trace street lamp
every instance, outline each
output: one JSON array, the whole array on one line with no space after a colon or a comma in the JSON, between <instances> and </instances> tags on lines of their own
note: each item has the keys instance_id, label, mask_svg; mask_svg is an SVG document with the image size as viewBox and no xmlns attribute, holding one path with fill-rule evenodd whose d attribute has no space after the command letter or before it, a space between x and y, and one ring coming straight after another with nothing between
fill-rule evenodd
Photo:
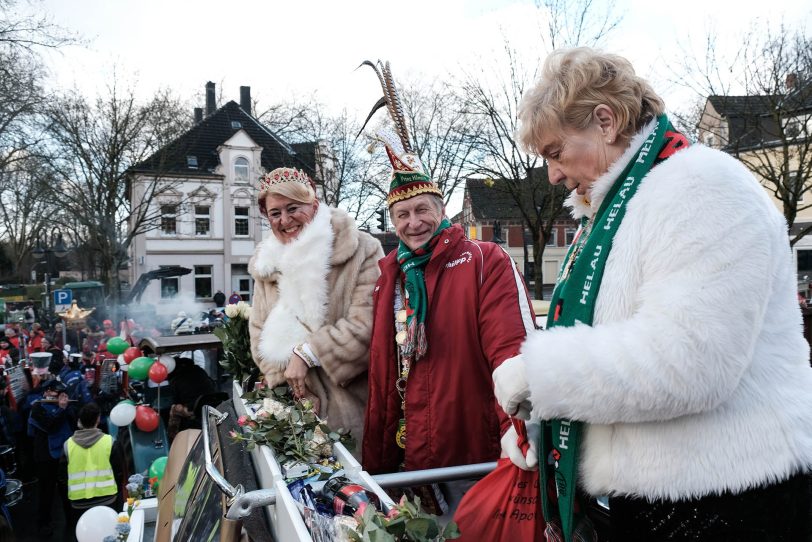
<instances>
[{"instance_id":1,"label":"street lamp","mask_svg":"<svg viewBox=\"0 0 812 542\"><path fill-rule=\"evenodd\" d=\"M37 245L32 251L32 256L41 263L46 262L46 270L44 274L45 292L45 305L46 313L50 316L51 312L50 295L50 265L47 259L43 260L48 254L52 254L59 259L63 258L68 254L68 250L63 241L62 233L52 229L51 236L52 249L50 246L43 247L38 237ZM47 234L45 237L47 243ZM54 244L54 238L57 238Z\"/></svg>"},{"instance_id":2,"label":"street lamp","mask_svg":"<svg viewBox=\"0 0 812 542\"><path fill-rule=\"evenodd\" d=\"M37 246L32 250L32 254L35 259L40 260L48 253L52 253L59 258L67 256L68 250L63 241L62 234L57 232L56 236L57 240L53 248L43 248L39 238L38 239ZM53 241L54 236L52 231L51 240Z\"/></svg>"}]
</instances>

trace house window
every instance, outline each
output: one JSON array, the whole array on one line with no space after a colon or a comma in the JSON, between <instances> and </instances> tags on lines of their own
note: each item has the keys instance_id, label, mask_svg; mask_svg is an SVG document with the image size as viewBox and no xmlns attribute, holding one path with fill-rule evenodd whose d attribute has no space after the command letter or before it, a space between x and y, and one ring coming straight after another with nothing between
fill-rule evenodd
<instances>
[{"instance_id":1,"label":"house window","mask_svg":"<svg viewBox=\"0 0 812 542\"><path fill-rule=\"evenodd\" d=\"M799 281L801 280L808 281L808 275L812 274L812 250L797 250L797 269L799 276ZM805 283L803 287L807 287Z\"/></svg>"},{"instance_id":2,"label":"house window","mask_svg":"<svg viewBox=\"0 0 812 542\"><path fill-rule=\"evenodd\" d=\"M241 122L236 120L232 120L231 123L232 130L233 129L239 129L242 127Z\"/></svg>"},{"instance_id":3,"label":"house window","mask_svg":"<svg viewBox=\"0 0 812 542\"><path fill-rule=\"evenodd\" d=\"M571 245L574 240L574 238L576 231L574 228L567 228L565 231L565 242L566 246L567 246Z\"/></svg>"},{"instance_id":4,"label":"house window","mask_svg":"<svg viewBox=\"0 0 812 542\"><path fill-rule=\"evenodd\" d=\"M249 163L247 159L243 157L240 157L235 160L234 167L234 174L235 182L248 182L249 178Z\"/></svg>"},{"instance_id":5,"label":"house window","mask_svg":"<svg viewBox=\"0 0 812 542\"><path fill-rule=\"evenodd\" d=\"M161 278L161 298L166 299L173 298L177 296L179 289L177 276L170 278Z\"/></svg>"},{"instance_id":6,"label":"house window","mask_svg":"<svg viewBox=\"0 0 812 542\"><path fill-rule=\"evenodd\" d=\"M551 247L556 247L558 243L557 242L557 228L553 228L550 232L549 235L547 239L546 246Z\"/></svg>"},{"instance_id":7,"label":"house window","mask_svg":"<svg viewBox=\"0 0 812 542\"><path fill-rule=\"evenodd\" d=\"M198 167L198 162L197 157L192 155L188 155L187 158L187 167L190 169L197 169Z\"/></svg>"},{"instance_id":8,"label":"house window","mask_svg":"<svg viewBox=\"0 0 812 542\"><path fill-rule=\"evenodd\" d=\"M195 280L195 297L198 298L210 299L212 296L212 266L194 266Z\"/></svg>"},{"instance_id":9,"label":"house window","mask_svg":"<svg viewBox=\"0 0 812 542\"><path fill-rule=\"evenodd\" d=\"M249 207L234 207L234 236L249 236Z\"/></svg>"},{"instance_id":10,"label":"house window","mask_svg":"<svg viewBox=\"0 0 812 542\"><path fill-rule=\"evenodd\" d=\"M175 235L177 232L176 228L177 218L177 210L178 206L174 204L169 204L167 205L161 205L161 233L165 235Z\"/></svg>"},{"instance_id":11,"label":"house window","mask_svg":"<svg viewBox=\"0 0 812 542\"><path fill-rule=\"evenodd\" d=\"M208 206L195 205L195 236L208 236L210 232L210 207Z\"/></svg>"}]
</instances>

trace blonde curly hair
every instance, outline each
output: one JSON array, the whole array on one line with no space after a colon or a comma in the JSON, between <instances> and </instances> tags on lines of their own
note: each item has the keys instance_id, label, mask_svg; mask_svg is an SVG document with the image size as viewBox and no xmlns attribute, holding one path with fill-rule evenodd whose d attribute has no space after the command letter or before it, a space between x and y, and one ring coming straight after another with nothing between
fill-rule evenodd
<instances>
[{"instance_id":1,"label":"blonde curly hair","mask_svg":"<svg viewBox=\"0 0 812 542\"><path fill-rule=\"evenodd\" d=\"M588 126L594 109L599 104L606 104L617 116L619 129L618 136L627 139L634 135L648 122L662 113L665 108L662 98L658 96L646 80L636 75L631 63L623 57L599 51L586 47L559 49L550 54L544 62L540 75L533 87L526 92L522 98L518 111L519 127L517 131L518 141L525 151L535 154L541 154L542 149L537 148L543 134L562 130L565 126L583 130Z\"/></svg>"}]
</instances>

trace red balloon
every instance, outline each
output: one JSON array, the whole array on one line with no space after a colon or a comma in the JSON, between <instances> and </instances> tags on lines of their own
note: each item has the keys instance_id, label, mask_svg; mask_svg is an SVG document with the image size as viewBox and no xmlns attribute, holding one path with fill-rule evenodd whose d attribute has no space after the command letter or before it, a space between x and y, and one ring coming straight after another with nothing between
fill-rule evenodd
<instances>
[{"instance_id":1,"label":"red balloon","mask_svg":"<svg viewBox=\"0 0 812 542\"><path fill-rule=\"evenodd\" d=\"M142 351L137 347L128 347L123 353L124 359L128 364L138 357L142 357L143 355Z\"/></svg>"},{"instance_id":2,"label":"red balloon","mask_svg":"<svg viewBox=\"0 0 812 542\"><path fill-rule=\"evenodd\" d=\"M151 432L156 430L159 425L159 414L152 408L145 405L140 405L136 407L136 412L135 423L138 429L145 432Z\"/></svg>"},{"instance_id":3,"label":"red balloon","mask_svg":"<svg viewBox=\"0 0 812 542\"><path fill-rule=\"evenodd\" d=\"M167 379L168 371L167 367L158 361L155 361L150 367L148 372L148 376L150 380L157 384L159 384Z\"/></svg>"}]
</instances>

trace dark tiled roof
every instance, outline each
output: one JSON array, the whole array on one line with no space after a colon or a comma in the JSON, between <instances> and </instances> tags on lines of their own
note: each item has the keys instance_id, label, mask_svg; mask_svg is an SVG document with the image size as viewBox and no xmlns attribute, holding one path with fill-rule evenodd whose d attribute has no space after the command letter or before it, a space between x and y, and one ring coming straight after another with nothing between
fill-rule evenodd
<instances>
[{"instance_id":1,"label":"dark tiled roof","mask_svg":"<svg viewBox=\"0 0 812 542\"><path fill-rule=\"evenodd\" d=\"M783 118L788 117L812 110L812 84L807 83L784 95L728 96L711 95L708 99L719 115L728 121L728 143L724 148L729 151L740 151L755 147L768 146L780 140L782 132L775 118L775 113L780 111Z\"/></svg>"},{"instance_id":2,"label":"dark tiled roof","mask_svg":"<svg viewBox=\"0 0 812 542\"><path fill-rule=\"evenodd\" d=\"M812 82L806 81L799 84L797 88L786 94L781 101L781 107L789 111L802 112L807 112L812 110Z\"/></svg>"},{"instance_id":3,"label":"dark tiled roof","mask_svg":"<svg viewBox=\"0 0 812 542\"><path fill-rule=\"evenodd\" d=\"M769 112L776 100L776 96L729 96L713 95L708 98L716 111L723 117L758 116Z\"/></svg>"},{"instance_id":4,"label":"dark tiled roof","mask_svg":"<svg viewBox=\"0 0 812 542\"><path fill-rule=\"evenodd\" d=\"M507 187L507 182L503 179L466 179L466 191L470 199L472 211L476 220L521 220L521 215L513 197Z\"/></svg>"},{"instance_id":5,"label":"dark tiled roof","mask_svg":"<svg viewBox=\"0 0 812 542\"><path fill-rule=\"evenodd\" d=\"M149 172L160 172L164 174L180 173L187 176L202 175L210 175L219 164L218 148L242 128L262 149L261 158L261 166L269 171L277 167L296 167L302 169L313 177L315 173L315 146L312 142L289 145L241 108L234 100L229 102L194 126L184 134L142 162L132 167L130 171ZM197 169L189 168L187 161L189 155L197 158Z\"/></svg>"},{"instance_id":6,"label":"dark tiled roof","mask_svg":"<svg viewBox=\"0 0 812 542\"><path fill-rule=\"evenodd\" d=\"M305 142L303 143L293 143L291 145L301 163L305 164L305 169L311 177L315 179L316 157L316 145L311 142Z\"/></svg>"}]
</instances>

